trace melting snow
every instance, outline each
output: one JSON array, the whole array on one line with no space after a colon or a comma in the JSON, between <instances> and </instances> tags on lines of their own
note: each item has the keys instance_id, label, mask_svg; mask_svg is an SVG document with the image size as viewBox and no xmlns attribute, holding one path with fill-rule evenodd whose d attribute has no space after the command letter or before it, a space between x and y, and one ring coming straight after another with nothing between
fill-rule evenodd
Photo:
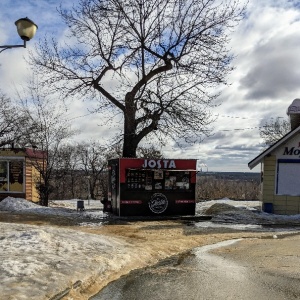
<instances>
[{"instance_id":1,"label":"melting snow","mask_svg":"<svg viewBox=\"0 0 300 300\"><path fill-rule=\"evenodd\" d=\"M51 297L53 291L60 291L65 288L66 282L74 282L79 278L85 279L93 275L97 277L106 270L120 270L132 257L129 245L124 240L81 232L72 229L50 226L39 226L9 223L0 223L0 258L1 262L0 269L0 294L2 299L25 299L38 300ZM212 222L198 222L196 226L210 227L223 226L234 223L237 228L245 229L249 225L253 230L261 224L300 224L300 215L290 216L279 216L264 213L260 211L260 203L256 201L233 201L229 199L202 202L197 204L197 214L207 214L212 215ZM16 212L20 214L35 214L73 217L78 219L82 218L82 225L92 225L99 226L105 215L102 211L102 205L100 201L90 200L84 200L85 212L76 212L77 199L66 201L54 201L50 203L51 207L42 207L23 199L11 198L9 197L0 202L0 209L3 213ZM89 269L94 272L94 264L98 264L97 273L87 274Z\"/></svg>"}]
</instances>

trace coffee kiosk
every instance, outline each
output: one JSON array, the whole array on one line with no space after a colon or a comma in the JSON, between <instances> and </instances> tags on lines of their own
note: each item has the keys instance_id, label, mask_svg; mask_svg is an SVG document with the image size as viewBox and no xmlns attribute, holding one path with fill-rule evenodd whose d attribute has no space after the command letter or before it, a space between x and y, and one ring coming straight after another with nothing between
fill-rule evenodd
<instances>
[{"instance_id":1,"label":"coffee kiosk","mask_svg":"<svg viewBox=\"0 0 300 300\"><path fill-rule=\"evenodd\" d=\"M195 196L196 174L196 168L197 160L193 159L148 159L126 158L113 159L108 161L109 176L108 199L111 203L112 213L119 216L142 216L165 215L195 215Z\"/></svg>"}]
</instances>

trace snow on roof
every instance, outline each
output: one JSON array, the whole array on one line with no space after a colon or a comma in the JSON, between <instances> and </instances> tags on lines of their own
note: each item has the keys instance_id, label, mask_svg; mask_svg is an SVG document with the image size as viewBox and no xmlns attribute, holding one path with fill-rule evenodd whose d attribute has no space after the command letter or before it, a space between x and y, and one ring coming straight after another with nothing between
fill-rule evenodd
<instances>
[{"instance_id":1,"label":"snow on roof","mask_svg":"<svg viewBox=\"0 0 300 300\"><path fill-rule=\"evenodd\" d=\"M292 104L288 107L287 111L287 115L300 114L300 99L298 98L297 98L293 100Z\"/></svg>"}]
</instances>

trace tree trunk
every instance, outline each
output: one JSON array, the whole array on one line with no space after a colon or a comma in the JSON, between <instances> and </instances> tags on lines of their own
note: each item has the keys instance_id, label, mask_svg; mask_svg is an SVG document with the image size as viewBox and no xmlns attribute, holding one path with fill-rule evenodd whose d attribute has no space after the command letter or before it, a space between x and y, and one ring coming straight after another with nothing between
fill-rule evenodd
<instances>
[{"instance_id":1,"label":"tree trunk","mask_svg":"<svg viewBox=\"0 0 300 300\"><path fill-rule=\"evenodd\" d=\"M43 206L48 206L49 202L49 186L45 184L42 184L40 187L40 205Z\"/></svg>"},{"instance_id":2,"label":"tree trunk","mask_svg":"<svg viewBox=\"0 0 300 300\"><path fill-rule=\"evenodd\" d=\"M133 137L131 140L129 137L126 137L125 139L126 132L124 135L124 136L123 155L121 156L129 158L136 158L136 155L137 145Z\"/></svg>"},{"instance_id":3,"label":"tree trunk","mask_svg":"<svg viewBox=\"0 0 300 300\"><path fill-rule=\"evenodd\" d=\"M94 177L94 179L92 183L89 183L90 186L89 191L89 195L90 199L96 199L95 195L96 187L96 177Z\"/></svg>"},{"instance_id":4,"label":"tree trunk","mask_svg":"<svg viewBox=\"0 0 300 300\"><path fill-rule=\"evenodd\" d=\"M124 123L124 129L123 150L123 157L134 158L136 157L136 152L138 144L136 134L136 126L135 119L136 109L134 104L134 100L130 93L128 93L125 98L125 102Z\"/></svg>"}]
</instances>

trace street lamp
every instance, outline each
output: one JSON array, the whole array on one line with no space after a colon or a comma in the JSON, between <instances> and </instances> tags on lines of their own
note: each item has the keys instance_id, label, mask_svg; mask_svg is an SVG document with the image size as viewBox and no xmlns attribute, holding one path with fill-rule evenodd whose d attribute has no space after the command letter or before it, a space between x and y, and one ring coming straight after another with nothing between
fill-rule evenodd
<instances>
[{"instance_id":1,"label":"street lamp","mask_svg":"<svg viewBox=\"0 0 300 300\"><path fill-rule=\"evenodd\" d=\"M19 35L24 42L23 45L6 45L0 46L2 49L0 52L0 53L7 49L16 48L21 47L26 48L26 42L33 38L35 34L38 27L35 23L26 17L27 18L22 18L16 21L15 24L17 27L17 31Z\"/></svg>"}]
</instances>

